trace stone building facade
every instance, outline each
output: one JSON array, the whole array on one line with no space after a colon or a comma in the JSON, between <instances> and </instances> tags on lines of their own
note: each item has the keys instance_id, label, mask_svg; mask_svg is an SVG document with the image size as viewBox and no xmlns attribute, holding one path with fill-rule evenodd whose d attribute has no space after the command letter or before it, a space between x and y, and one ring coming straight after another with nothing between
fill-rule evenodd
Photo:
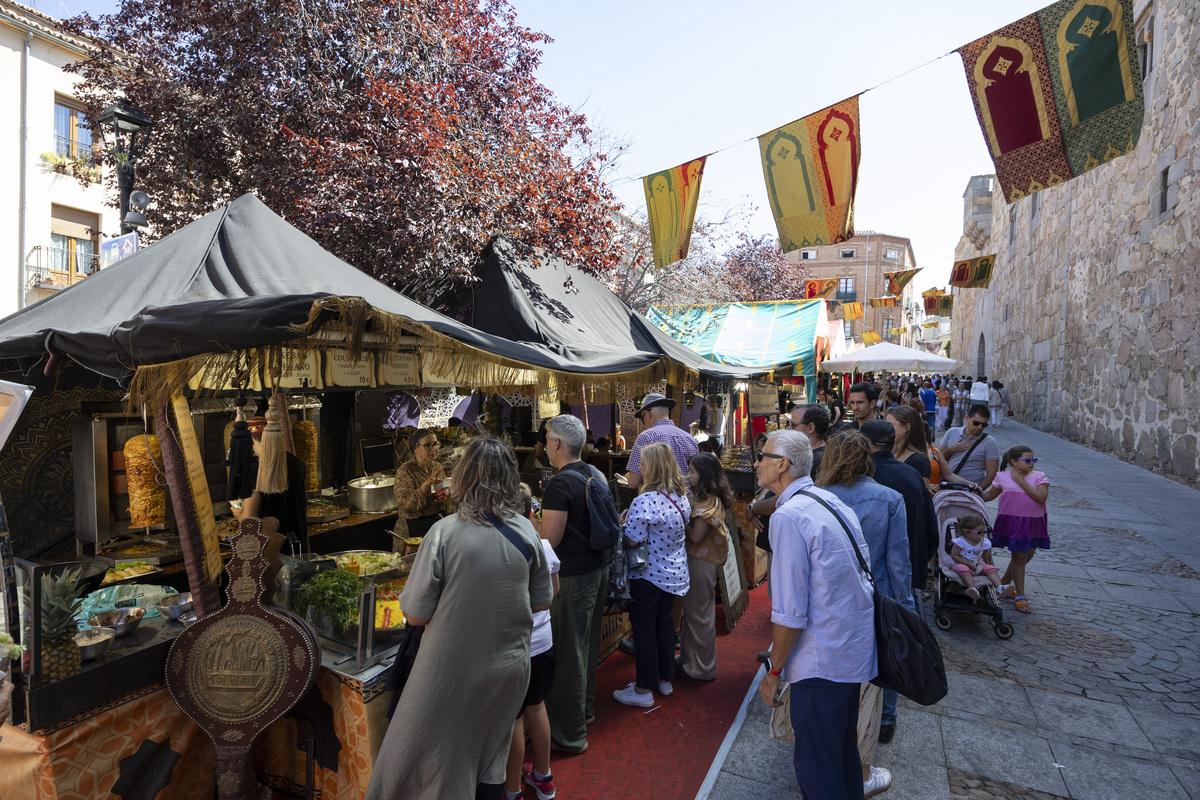
<instances>
[{"instance_id":1,"label":"stone building facade","mask_svg":"<svg viewBox=\"0 0 1200 800\"><path fill-rule=\"evenodd\" d=\"M958 259L996 252L997 262L989 289L955 290L951 354L964 370L1006 383L1018 420L1198 487L1197 437L1200 427L1195 400L1200 387L1200 246L1197 242L1200 119L1200 5L1192 0L1134 0L1146 110L1144 125L1135 151L1069 181L1008 205L989 176L973 176L965 193L964 234L958 246Z\"/></svg>"},{"instance_id":2,"label":"stone building facade","mask_svg":"<svg viewBox=\"0 0 1200 800\"><path fill-rule=\"evenodd\" d=\"M863 302L864 318L845 322L845 332L848 341L860 341L863 330L878 332L884 340L907 346L913 341L914 307L912 285L905 287L899 307L872 309L867 301L887 295L884 273L917 268L910 238L864 230L842 244L807 247L787 253L788 261L804 268L812 279L837 278L840 286L828 298L839 303L830 313L830 320L845 319L841 303ZM889 335L888 328L907 328L904 334Z\"/></svg>"}]
</instances>

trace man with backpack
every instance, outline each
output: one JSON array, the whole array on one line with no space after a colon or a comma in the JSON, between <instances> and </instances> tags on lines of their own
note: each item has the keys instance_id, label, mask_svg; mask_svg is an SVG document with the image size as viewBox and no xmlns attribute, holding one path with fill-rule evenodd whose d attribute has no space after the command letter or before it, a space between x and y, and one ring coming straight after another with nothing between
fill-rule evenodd
<instances>
[{"instance_id":1,"label":"man with backpack","mask_svg":"<svg viewBox=\"0 0 1200 800\"><path fill-rule=\"evenodd\" d=\"M581 753L587 750L587 724L594 720L594 703L601 627L608 588L609 557L620 533L615 506L603 474L580 459L587 433L580 419L566 414L553 417L547 425L546 455L557 472L543 487L541 532L560 560L560 590L550 608L552 634L558 656L555 681L545 701L550 723L552 748L563 752Z\"/></svg>"}]
</instances>

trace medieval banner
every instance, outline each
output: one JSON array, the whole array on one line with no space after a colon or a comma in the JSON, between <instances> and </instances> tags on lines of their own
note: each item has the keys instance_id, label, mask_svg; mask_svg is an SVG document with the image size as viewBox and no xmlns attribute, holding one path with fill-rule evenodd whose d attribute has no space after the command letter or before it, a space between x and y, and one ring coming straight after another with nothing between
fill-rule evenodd
<instances>
[{"instance_id":1,"label":"medieval banner","mask_svg":"<svg viewBox=\"0 0 1200 800\"><path fill-rule=\"evenodd\" d=\"M1135 31L1131 0L1061 0L959 49L973 102L1004 196L1011 203L1048 186L1057 185L1131 151L1139 140L1144 108L1143 91L1136 60Z\"/></svg>"},{"instance_id":2,"label":"medieval banner","mask_svg":"<svg viewBox=\"0 0 1200 800\"><path fill-rule=\"evenodd\" d=\"M805 281L805 299L825 299L838 286L838 279L834 278L827 279L811 279Z\"/></svg>"},{"instance_id":3,"label":"medieval banner","mask_svg":"<svg viewBox=\"0 0 1200 800\"><path fill-rule=\"evenodd\" d=\"M935 328L940 326L940 321L934 321L921 323L923 328Z\"/></svg>"},{"instance_id":4,"label":"medieval banner","mask_svg":"<svg viewBox=\"0 0 1200 800\"><path fill-rule=\"evenodd\" d=\"M853 208L861 151L858 100L856 96L763 135L759 139L765 182L782 249L785 253L802 247L838 243L853 237Z\"/></svg>"},{"instance_id":5,"label":"medieval banner","mask_svg":"<svg viewBox=\"0 0 1200 800\"><path fill-rule=\"evenodd\" d=\"M926 315L950 316L952 311L953 295L941 294L942 295L928 296L924 297L924 307Z\"/></svg>"},{"instance_id":6,"label":"medieval banner","mask_svg":"<svg viewBox=\"0 0 1200 800\"><path fill-rule=\"evenodd\" d=\"M875 298L870 298L869 303L872 308L881 308L898 307L900 302L901 298L892 296L891 297Z\"/></svg>"},{"instance_id":7,"label":"medieval banner","mask_svg":"<svg viewBox=\"0 0 1200 800\"><path fill-rule=\"evenodd\" d=\"M885 276L887 287L887 292L892 295L899 295L916 274L920 271L920 268L915 269L891 272L886 272Z\"/></svg>"},{"instance_id":8,"label":"medieval banner","mask_svg":"<svg viewBox=\"0 0 1200 800\"><path fill-rule=\"evenodd\" d=\"M860 302L854 302L852 303L846 303L842 304L844 320L851 321L859 319L864 317L863 304Z\"/></svg>"},{"instance_id":9,"label":"medieval banner","mask_svg":"<svg viewBox=\"0 0 1200 800\"><path fill-rule=\"evenodd\" d=\"M670 169L654 173L643 178L655 267L661 268L687 257L694 221L702 176L707 155Z\"/></svg>"},{"instance_id":10,"label":"medieval banner","mask_svg":"<svg viewBox=\"0 0 1200 800\"><path fill-rule=\"evenodd\" d=\"M863 331L861 335L863 343L868 346L879 343L883 338L877 333L873 331Z\"/></svg>"},{"instance_id":11,"label":"medieval banner","mask_svg":"<svg viewBox=\"0 0 1200 800\"><path fill-rule=\"evenodd\" d=\"M961 288L985 288L989 285L995 261L995 254L972 259L956 262L952 270L950 281L950 285Z\"/></svg>"}]
</instances>

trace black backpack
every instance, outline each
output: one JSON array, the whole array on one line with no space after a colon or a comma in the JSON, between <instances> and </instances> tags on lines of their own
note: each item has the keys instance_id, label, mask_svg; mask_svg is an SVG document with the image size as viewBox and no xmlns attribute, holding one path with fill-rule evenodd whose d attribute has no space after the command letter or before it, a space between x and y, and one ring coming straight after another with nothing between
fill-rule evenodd
<instances>
[{"instance_id":1,"label":"black backpack","mask_svg":"<svg viewBox=\"0 0 1200 800\"><path fill-rule=\"evenodd\" d=\"M574 470L560 470L557 475L571 477L584 483L590 522L590 534L585 536L582 532L568 523L568 527L578 535L586 539L594 550L605 552L612 550L619 542L622 531L614 500L603 474L593 466L588 465L592 475L586 477Z\"/></svg>"}]
</instances>

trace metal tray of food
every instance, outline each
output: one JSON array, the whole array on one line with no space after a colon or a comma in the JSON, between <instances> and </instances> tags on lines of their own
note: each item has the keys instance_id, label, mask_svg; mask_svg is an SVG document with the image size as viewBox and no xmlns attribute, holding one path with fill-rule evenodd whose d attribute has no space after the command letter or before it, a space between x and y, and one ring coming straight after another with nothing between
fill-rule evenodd
<instances>
[{"instance_id":1,"label":"metal tray of food","mask_svg":"<svg viewBox=\"0 0 1200 800\"><path fill-rule=\"evenodd\" d=\"M326 558L334 558L340 569L347 569L346 563L351 559L360 566L357 572L352 568L349 569L364 579L370 579L374 584L408 575L415 555L403 555L389 551L369 550L352 550L327 554ZM383 561L390 562L389 566L382 566Z\"/></svg>"}]
</instances>

